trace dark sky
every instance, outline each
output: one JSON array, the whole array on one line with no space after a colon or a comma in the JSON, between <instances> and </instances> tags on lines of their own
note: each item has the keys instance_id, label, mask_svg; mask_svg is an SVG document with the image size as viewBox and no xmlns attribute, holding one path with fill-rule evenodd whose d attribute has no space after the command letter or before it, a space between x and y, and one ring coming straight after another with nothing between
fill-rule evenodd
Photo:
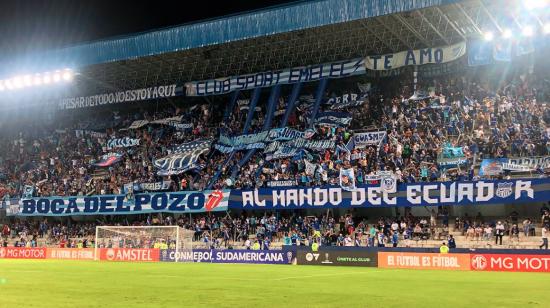
<instances>
[{"instance_id":1,"label":"dark sky","mask_svg":"<svg viewBox=\"0 0 550 308\"><path fill-rule=\"evenodd\" d=\"M83 42L138 32L246 11L252 10L295 1L256 0L233 0L211 1L204 0L154 1L133 1L111 0L107 1L73 0L1 0L0 5L0 54L3 58L10 57L22 52L63 47Z\"/></svg>"}]
</instances>

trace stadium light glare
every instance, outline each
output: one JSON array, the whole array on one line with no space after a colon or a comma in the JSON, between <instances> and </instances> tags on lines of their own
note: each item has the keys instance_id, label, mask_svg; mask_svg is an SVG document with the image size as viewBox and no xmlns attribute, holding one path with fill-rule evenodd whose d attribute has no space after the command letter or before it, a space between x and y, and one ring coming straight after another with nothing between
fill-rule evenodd
<instances>
[{"instance_id":1,"label":"stadium light glare","mask_svg":"<svg viewBox=\"0 0 550 308\"><path fill-rule=\"evenodd\" d=\"M40 75L35 75L33 83L36 86L38 86L42 84L42 77L41 79Z\"/></svg>"},{"instance_id":2,"label":"stadium light glare","mask_svg":"<svg viewBox=\"0 0 550 308\"><path fill-rule=\"evenodd\" d=\"M527 26L523 27L522 31L522 35L523 35L527 37L533 36L534 32L534 30L532 26Z\"/></svg>"},{"instance_id":3,"label":"stadium light glare","mask_svg":"<svg viewBox=\"0 0 550 308\"><path fill-rule=\"evenodd\" d=\"M24 86L22 77L18 76L17 76L13 78L13 84L15 88L19 88L18 89L23 87Z\"/></svg>"},{"instance_id":4,"label":"stadium light glare","mask_svg":"<svg viewBox=\"0 0 550 308\"><path fill-rule=\"evenodd\" d=\"M57 70L53 75L53 81L56 83L60 81L61 81L61 75Z\"/></svg>"},{"instance_id":5,"label":"stadium light glare","mask_svg":"<svg viewBox=\"0 0 550 308\"><path fill-rule=\"evenodd\" d=\"M502 37L506 39L507 39L511 38L513 34L511 29L505 29L503 32Z\"/></svg>"},{"instance_id":6,"label":"stadium light glare","mask_svg":"<svg viewBox=\"0 0 550 308\"><path fill-rule=\"evenodd\" d=\"M49 84L51 82L51 78L49 74L45 74L42 78L43 83L45 84Z\"/></svg>"},{"instance_id":7,"label":"stadium light glare","mask_svg":"<svg viewBox=\"0 0 550 308\"><path fill-rule=\"evenodd\" d=\"M71 70L69 69L65 69L62 75L63 80L68 81L72 81L73 79L73 74Z\"/></svg>"},{"instance_id":8,"label":"stadium light glare","mask_svg":"<svg viewBox=\"0 0 550 308\"><path fill-rule=\"evenodd\" d=\"M525 0L524 3L525 7L529 10L540 9L545 7L548 3L547 2L549 1L545 0Z\"/></svg>"},{"instance_id":9,"label":"stadium light glare","mask_svg":"<svg viewBox=\"0 0 550 308\"><path fill-rule=\"evenodd\" d=\"M8 90L14 89L13 88L13 86L10 80L9 79L5 81L5 85Z\"/></svg>"},{"instance_id":10,"label":"stadium light glare","mask_svg":"<svg viewBox=\"0 0 550 308\"><path fill-rule=\"evenodd\" d=\"M4 82L2 81L0 81L0 92L5 90Z\"/></svg>"},{"instance_id":11,"label":"stadium light glare","mask_svg":"<svg viewBox=\"0 0 550 308\"><path fill-rule=\"evenodd\" d=\"M494 36L493 32L489 32L491 31L487 32L484 35L484 39L487 41L492 41L494 37Z\"/></svg>"},{"instance_id":12,"label":"stadium light glare","mask_svg":"<svg viewBox=\"0 0 550 308\"><path fill-rule=\"evenodd\" d=\"M550 23L546 23L545 25L544 23L543 30L544 34L550 34Z\"/></svg>"},{"instance_id":13,"label":"stadium light glare","mask_svg":"<svg viewBox=\"0 0 550 308\"><path fill-rule=\"evenodd\" d=\"M23 78L24 86L29 87L27 86L32 86L33 82L32 84L32 79L30 75L25 75Z\"/></svg>"}]
</instances>

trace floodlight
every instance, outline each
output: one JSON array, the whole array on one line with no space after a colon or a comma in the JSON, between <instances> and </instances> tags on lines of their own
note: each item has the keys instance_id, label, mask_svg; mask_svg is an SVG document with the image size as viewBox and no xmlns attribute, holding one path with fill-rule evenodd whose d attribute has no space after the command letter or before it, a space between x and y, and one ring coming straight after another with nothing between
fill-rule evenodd
<instances>
[{"instance_id":1,"label":"floodlight","mask_svg":"<svg viewBox=\"0 0 550 308\"><path fill-rule=\"evenodd\" d=\"M65 69L65 70L62 75L63 80L68 81L72 81L73 77L73 74L71 70L69 69Z\"/></svg>"},{"instance_id":2,"label":"floodlight","mask_svg":"<svg viewBox=\"0 0 550 308\"><path fill-rule=\"evenodd\" d=\"M545 7L547 4L547 0L524 0L524 4L526 8L530 10L539 9Z\"/></svg>"},{"instance_id":3,"label":"floodlight","mask_svg":"<svg viewBox=\"0 0 550 308\"><path fill-rule=\"evenodd\" d=\"M532 26L525 26L524 28L523 26L522 33L523 35L529 37L533 35L534 34L534 30Z\"/></svg>"},{"instance_id":4,"label":"floodlight","mask_svg":"<svg viewBox=\"0 0 550 308\"><path fill-rule=\"evenodd\" d=\"M30 75L25 75L23 78L24 87L25 86L32 86L32 79Z\"/></svg>"},{"instance_id":5,"label":"floodlight","mask_svg":"<svg viewBox=\"0 0 550 308\"><path fill-rule=\"evenodd\" d=\"M42 80L41 76L37 74L37 75L34 76L34 79L33 84L36 86L38 86L42 84Z\"/></svg>"},{"instance_id":6,"label":"floodlight","mask_svg":"<svg viewBox=\"0 0 550 308\"><path fill-rule=\"evenodd\" d=\"M503 38L507 39L511 38L513 34L511 29L504 29L502 34Z\"/></svg>"},{"instance_id":7,"label":"floodlight","mask_svg":"<svg viewBox=\"0 0 550 308\"><path fill-rule=\"evenodd\" d=\"M492 41L494 37L494 36L493 32L489 32L491 31L487 32L484 35L484 39L487 41Z\"/></svg>"},{"instance_id":8,"label":"floodlight","mask_svg":"<svg viewBox=\"0 0 550 308\"><path fill-rule=\"evenodd\" d=\"M18 76L17 76L13 78L13 84L15 88L22 88L23 86L23 81L22 77Z\"/></svg>"}]
</instances>

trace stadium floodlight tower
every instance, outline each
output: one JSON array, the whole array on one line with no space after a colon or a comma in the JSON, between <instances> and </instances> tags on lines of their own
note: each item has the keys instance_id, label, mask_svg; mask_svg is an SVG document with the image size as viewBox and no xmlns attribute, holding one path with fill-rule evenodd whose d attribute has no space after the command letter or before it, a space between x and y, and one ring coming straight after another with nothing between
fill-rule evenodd
<instances>
[{"instance_id":1,"label":"stadium floodlight tower","mask_svg":"<svg viewBox=\"0 0 550 308\"><path fill-rule=\"evenodd\" d=\"M119 248L144 249L157 248L174 252L176 262L186 259L177 256L183 256L192 252L192 243L194 232L175 225L176 226L97 226L95 238L95 259L99 260L99 248Z\"/></svg>"}]
</instances>

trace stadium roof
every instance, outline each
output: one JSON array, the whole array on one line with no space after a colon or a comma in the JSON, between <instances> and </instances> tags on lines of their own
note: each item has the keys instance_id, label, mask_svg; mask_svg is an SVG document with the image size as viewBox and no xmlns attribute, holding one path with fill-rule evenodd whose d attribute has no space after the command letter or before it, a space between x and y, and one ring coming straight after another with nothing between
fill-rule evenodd
<instances>
[{"instance_id":1,"label":"stadium roof","mask_svg":"<svg viewBox=\"0 0 550 308\"><path fill-rule=\"evenodd\" d=\"M79 74L71 92L63 95L84 95L173 83L213 78L341 60L373 54L380 54L404 50L452 44L474 36L479 38L486 29L501 31L504 24L520 23L515 16L509 16L514 6L504 0L322 0L302 2L239 14L211 20L89 43L57 50L26 55L17 61L1 66L14 74L45 71L49 69L68 67L76 69Z\"/></svg>"}]
</instances>

